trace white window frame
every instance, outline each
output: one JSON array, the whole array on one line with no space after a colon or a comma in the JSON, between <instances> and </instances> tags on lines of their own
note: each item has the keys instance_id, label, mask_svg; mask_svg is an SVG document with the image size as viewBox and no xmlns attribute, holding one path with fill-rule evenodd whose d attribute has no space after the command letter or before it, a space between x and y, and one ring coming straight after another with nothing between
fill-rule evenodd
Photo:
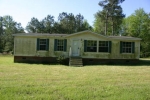
<instances>
[{"instance_id":1,"label":"white window frame","mask_svg":"<svg viewBox=\"0 0 150 100\"><path fill-rule=\"evenodd\" d=\"M99 41L99 43L98 49L99 48L98 52L109 52L109 47L110 49L109 45L109 41ZM107 51L100 51L100 47L103 48L108 48ZM100 42L104 42L104 45L100 45L103 43L100 43Z\"/></svg>"}]
</instances>

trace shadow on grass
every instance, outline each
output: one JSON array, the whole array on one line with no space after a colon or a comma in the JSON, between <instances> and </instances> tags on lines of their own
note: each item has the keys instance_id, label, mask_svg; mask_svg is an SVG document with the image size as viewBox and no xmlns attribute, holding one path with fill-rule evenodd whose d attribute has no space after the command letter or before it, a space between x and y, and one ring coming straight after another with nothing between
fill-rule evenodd
<instances>
[{"instance_id":1,"label":"shadow on grass","mask_svg":"<svg viewBox=\"0 0 150 100\"><path fill-rule=\"evenodd\" d=\"M141 59L135 62L125 62L121 63L117 62L119 63L110 62L107 64L104 65L111 65L124 66L150 66L150 59Z\"/></svg>"},{"instance_id":2,"label":"shadow on grass","mask_svg":"<svg viewBox=\"0 0 150 100\"><path fill-rule=\"evenodd\" d=\"M150 66L150 59L148 59L142 60L144 59L141 60L140 58L139 62L136 63L136 65L145 65Z\"/></svg>"},{"instance_id":3,"label":"shadow on grass","mask_svg":"<svg viewBox=\"0 0 150 100\"><path fill-rule=\"evenodd\" d=\"M25 64L32 64L30 65L35 64L50 65L60 65L69 66L66 62L64 63L60 62L62 63L58 62L50 62L52 63L44 62L15 62L13 63L18 63L22 64L20 63Z\"/></svg>"}]
</instances>

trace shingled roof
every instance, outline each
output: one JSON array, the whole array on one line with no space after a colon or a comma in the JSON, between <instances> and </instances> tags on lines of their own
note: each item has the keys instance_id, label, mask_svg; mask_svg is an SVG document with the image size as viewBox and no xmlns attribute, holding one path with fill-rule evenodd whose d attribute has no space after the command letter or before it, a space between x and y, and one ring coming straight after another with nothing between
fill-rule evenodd
<instances>
[{"instance_id":1,"label":"shingled roof","mask_svg":"<svg viewBox=\"0 0 150 100\"><path fill-rule=\"evenodd\" d=\"M60 33L62 34L58 33L51 33L53 34L47 33L21 33L13 34L13 36L36 36L34 37L39 36L39 37L44 36L57 37L68 37L76 35L81 34L85 32L90 32L88 33L94 34L98 36L107 38L111 40L111 39L122 40L141 40L141 38L132 37L126 36L107 36L99 34L96 33L88 30L84 31L83 31L71 34L64 34Z\"/></svg>"},{"instance_id":2,"label":"shingled roof","mask_svg":"<svg viewBox=\"0 0 150 100\"><path fill-rule=\"evenodd\" d=\"M137 40L141 40L141 38L132 37L128 36L108 36L109 38L114 39L128 39L128 40L132 39Z\"/></svg>"}]
</instances>

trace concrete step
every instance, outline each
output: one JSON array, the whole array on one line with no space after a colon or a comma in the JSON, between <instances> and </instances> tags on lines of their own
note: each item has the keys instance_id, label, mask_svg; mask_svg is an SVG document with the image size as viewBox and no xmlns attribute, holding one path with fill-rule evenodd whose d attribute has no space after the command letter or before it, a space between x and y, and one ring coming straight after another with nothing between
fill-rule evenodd
<instances>
[{"instance_id":1,"label":"concrete step","mask_svg":"<svg viewBox=\"0 0 150 100\"><path fill-rule=\"evenodd\" d=\"M83 65L83 63L82 62L78 63L74 62L70 62L70 64L75 64L80 65L78 64Z\"/></svg>"},{"instance_id":2,"label":"concrete step","mask_svg":"<svg viewBox=\"0 0 150 100\"><path fill-rule=\"evenodd\" d=\"M69 62L69 66L75 66L79 67L83 66L82 58L80 57L71 57Z\"/></svg>"},{"instance_id":3,"label":"concrete step","mask_svg":"<svg viewBox=\"0 0 150 100\"><path fill-rule=\"evenodd\" d=\"M78 67L82 67L84 65L69 65L71 66Z\"/></svg>"},{"instance_id":4,"label":"concrete step","mask_svg":"<svg viewBox=\"0 0 150 100\"><path fill-rule=\"evenodd\" d=\"M82 61L70 61L70 63L82 63Z\"/></svg>"}]
</instances>

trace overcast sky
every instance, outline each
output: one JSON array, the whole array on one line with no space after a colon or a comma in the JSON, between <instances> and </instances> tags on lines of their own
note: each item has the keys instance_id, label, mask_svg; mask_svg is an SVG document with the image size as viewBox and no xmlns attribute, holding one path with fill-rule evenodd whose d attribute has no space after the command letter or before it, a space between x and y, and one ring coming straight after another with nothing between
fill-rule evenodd
<instances>
[{"instance_id":1,"label":"overcast sky","mask_svg":"<svg viewBox=\"0 0 150 100\"><path fill-rule=\"evenodd\" d=\"M102 9L98 4L100 0L0 0L0 16L3 16L8 15L12 16L15 21L19 23L20 22L24 28L25 28L27 24L31 19L33 17L35 17L39 19L39 21L41 20L49 14L54 16L55 17L55 21L57 21L57 16L58 18L59 13L65 12L69 13L73 13L75 15L79 14L79 13L84 16L84 18L88 21L90 25L93 25L94 19L94 14L100 10L102 10ZM150 12L150 0L125 0L121 5L123 9L124 14L127 16L131 15L136 10L140 8L143 8L147 13Z\"/></svg>"}]
</instances>

